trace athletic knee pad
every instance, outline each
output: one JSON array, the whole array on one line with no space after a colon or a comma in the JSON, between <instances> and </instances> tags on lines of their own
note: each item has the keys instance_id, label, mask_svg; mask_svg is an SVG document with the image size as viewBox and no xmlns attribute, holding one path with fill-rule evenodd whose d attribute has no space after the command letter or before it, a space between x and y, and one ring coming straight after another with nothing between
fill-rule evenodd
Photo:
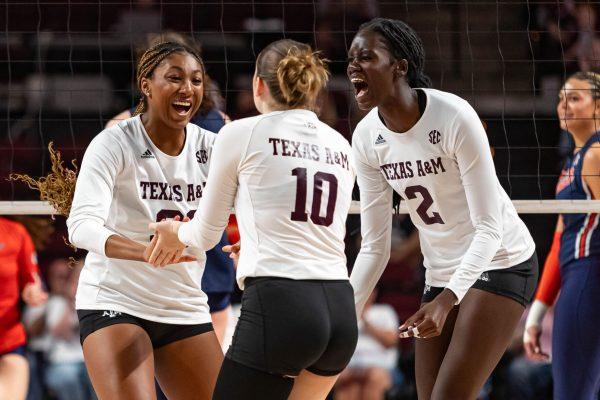
<instances>
[{"instance_id":1,"label":"athletic knee pad","mask_svg":"<svg viewBox=\"0 0 600 400\"><path fill-rule=\"evenodd\" d=\"M294 381L292 378L274 375L251 368L236 362L228 358L225 358L219 374L213 396L213 400L286 400L291 392Z\"/></svg>"}]
</instances>

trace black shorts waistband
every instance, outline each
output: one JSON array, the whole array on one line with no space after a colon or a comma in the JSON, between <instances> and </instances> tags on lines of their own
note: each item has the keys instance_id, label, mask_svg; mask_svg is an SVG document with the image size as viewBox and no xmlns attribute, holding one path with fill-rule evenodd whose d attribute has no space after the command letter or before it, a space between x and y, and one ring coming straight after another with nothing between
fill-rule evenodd
<instances>
[{"instance_id":1,"label":"black shorts waistband","mask_svg":"<svg viewBox=\"0 0 600 400\"><path fill-rule=\"evenodd\" d=\"M289 278L279 277L263 276L265 277L249 277L244 279L244 287L247 288L253 285L261 282L270 281L296 282L309 283L340 283L349 282L349 279L328 280L320 279L293 279Z\"/></svg>"},{"instance_id":2,"label":"black shorts waistband","mask_svg":"<svg viewBox=\"0 0 600 400\"><path fill-rule=\"evenodd\" d=\"M196 324L173 324L156 322L137 317L126 313L107 310L77 310L80 332L80 343L83 344L87 336L97 331L112 325L121 324L129 324L136 325L143 329L148 335L154 348L160 348L173 342L212 331L213 327L211 322Z\"/></svg>"},{"instance_id":3,"label":"black shorts waistband","mask_svg":"<svg viewBox=\"0 0 600 400\"><path fill-rule=\"evenodd\" d=\"M477 289L504 296L513 299L525 307L531 302L537 285L538 275L538 265L537 254L534 252L530 258L520 263L504 269L490 270L483 272L479 278L474 283L471 288ZM445 289L440 287L426 285L422 298L422 303L430 302Z\"/></svg>"}]
</instances>

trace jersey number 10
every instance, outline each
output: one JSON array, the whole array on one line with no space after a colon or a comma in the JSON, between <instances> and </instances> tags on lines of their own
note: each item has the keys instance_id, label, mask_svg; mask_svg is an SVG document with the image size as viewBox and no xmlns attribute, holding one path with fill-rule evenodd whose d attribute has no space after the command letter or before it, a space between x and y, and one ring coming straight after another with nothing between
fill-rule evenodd
<instances>
[{"instance_id":1,"label":"jersey number 10","mask_svg":"<svg viewBox=\"0 0 600 400\"><path fill-rule=\"evenodd\" d=\"M317 225L327 226L332 225L337 197L338 181L334 174L322 172L316 172L313 181L313 199L310 217L311 221ZM292 175L297 177L295 208L291 215L291 220L296 221L302 221L306 222L308 219L308 215L306 211L307 189L308 182L307 175L307 169L298 167L292 170ZM329 189L325 216L320 215L323 191L323 183L328 181Z\"/></svg>"}]
</instances>

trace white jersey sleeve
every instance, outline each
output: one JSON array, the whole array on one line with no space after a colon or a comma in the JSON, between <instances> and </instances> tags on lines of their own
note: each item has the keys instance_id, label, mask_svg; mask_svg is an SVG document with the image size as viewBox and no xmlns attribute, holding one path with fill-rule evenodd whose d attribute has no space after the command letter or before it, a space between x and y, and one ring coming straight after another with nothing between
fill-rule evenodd
<instances>
[{"instance_id":1,"label":"white jersey sleeve","mask_svg":"<svg viewBox=\"0 0 600 400\"><path fill-rule=\"evenodd\" d=\"M125 156L118 141L113 140L109 135L98 135L92 141L86 151L78 178L70 215L68 222L69 241L75 246L105 256L105 244L108 238L115 233L105 227L112 201L116 178L125 164Z\"/></svg>"},{"instance_id":2,"label":"white jersey sleeve","mask_svg":"<svg viewBox=\"0 0 600 400\"><path fill-rule=\"evenodd\" d=\"M502 198L498 195L496 179L490 179L496 175L486 133L479 118L474 110L470 106L462 108L457 114L454 123L454 127L450 131L456 135L448 141L452 146L450 150L455 156L465 193L471 221L475 230L469 246L460 263L446 287L454 292L460 302L468 290L486 269L501 246L503 233L502 214Z\"/></svg>"},{"instance_id":3,"label":"white jersey sleeve","mask_svg":"<svg viewBox=\"0 0 600 400\"><path fill-rule=\"evenodd\" d=\"M182 243L205 251L211 249L220 241L223 231L227 225L231 211L234 205L238 184L238 167L246 148L249 135L242 136L237 134L237 130L229 123L219 131L212 150L212 159L217 160L210 168L203 199L193 219L188 223L184 223L180 228L178 235Z\"/></svg>"},{"instance_id":4,"label":"white jersey sleeve","mask_svg":"<svg viewBox=\"0 0 600 400\"><path fill-rule=\"evenodd\" d=\"M364 306L368 298L381 276L389 260L391 247L392 201L393 190L388 184L381 173L373 153L363 144L360 135L354 135L352 147L360 192L361 218L361 233L362 239L360 251L357 257L351 274L350 281L354 289L357 315L361 315Z\"/></svg>"}]
</instances>

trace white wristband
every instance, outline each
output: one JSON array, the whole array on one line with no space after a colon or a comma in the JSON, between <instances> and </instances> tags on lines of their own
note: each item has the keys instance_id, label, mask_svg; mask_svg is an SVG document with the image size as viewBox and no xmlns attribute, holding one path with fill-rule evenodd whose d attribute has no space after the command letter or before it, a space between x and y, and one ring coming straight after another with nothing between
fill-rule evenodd
<instances>
[{"instance_id":1,"label":"white wristband","mask_svg":"<svg viewBox=\"0 0 600 400\"><path fill-rule=\"evenodd\" d=\"M525 331L531 326L541 326L542 321L549 307L540 300L535 300L532 305L529 311L526 321L525 326Z\"/></svg>"}]
</instances>

